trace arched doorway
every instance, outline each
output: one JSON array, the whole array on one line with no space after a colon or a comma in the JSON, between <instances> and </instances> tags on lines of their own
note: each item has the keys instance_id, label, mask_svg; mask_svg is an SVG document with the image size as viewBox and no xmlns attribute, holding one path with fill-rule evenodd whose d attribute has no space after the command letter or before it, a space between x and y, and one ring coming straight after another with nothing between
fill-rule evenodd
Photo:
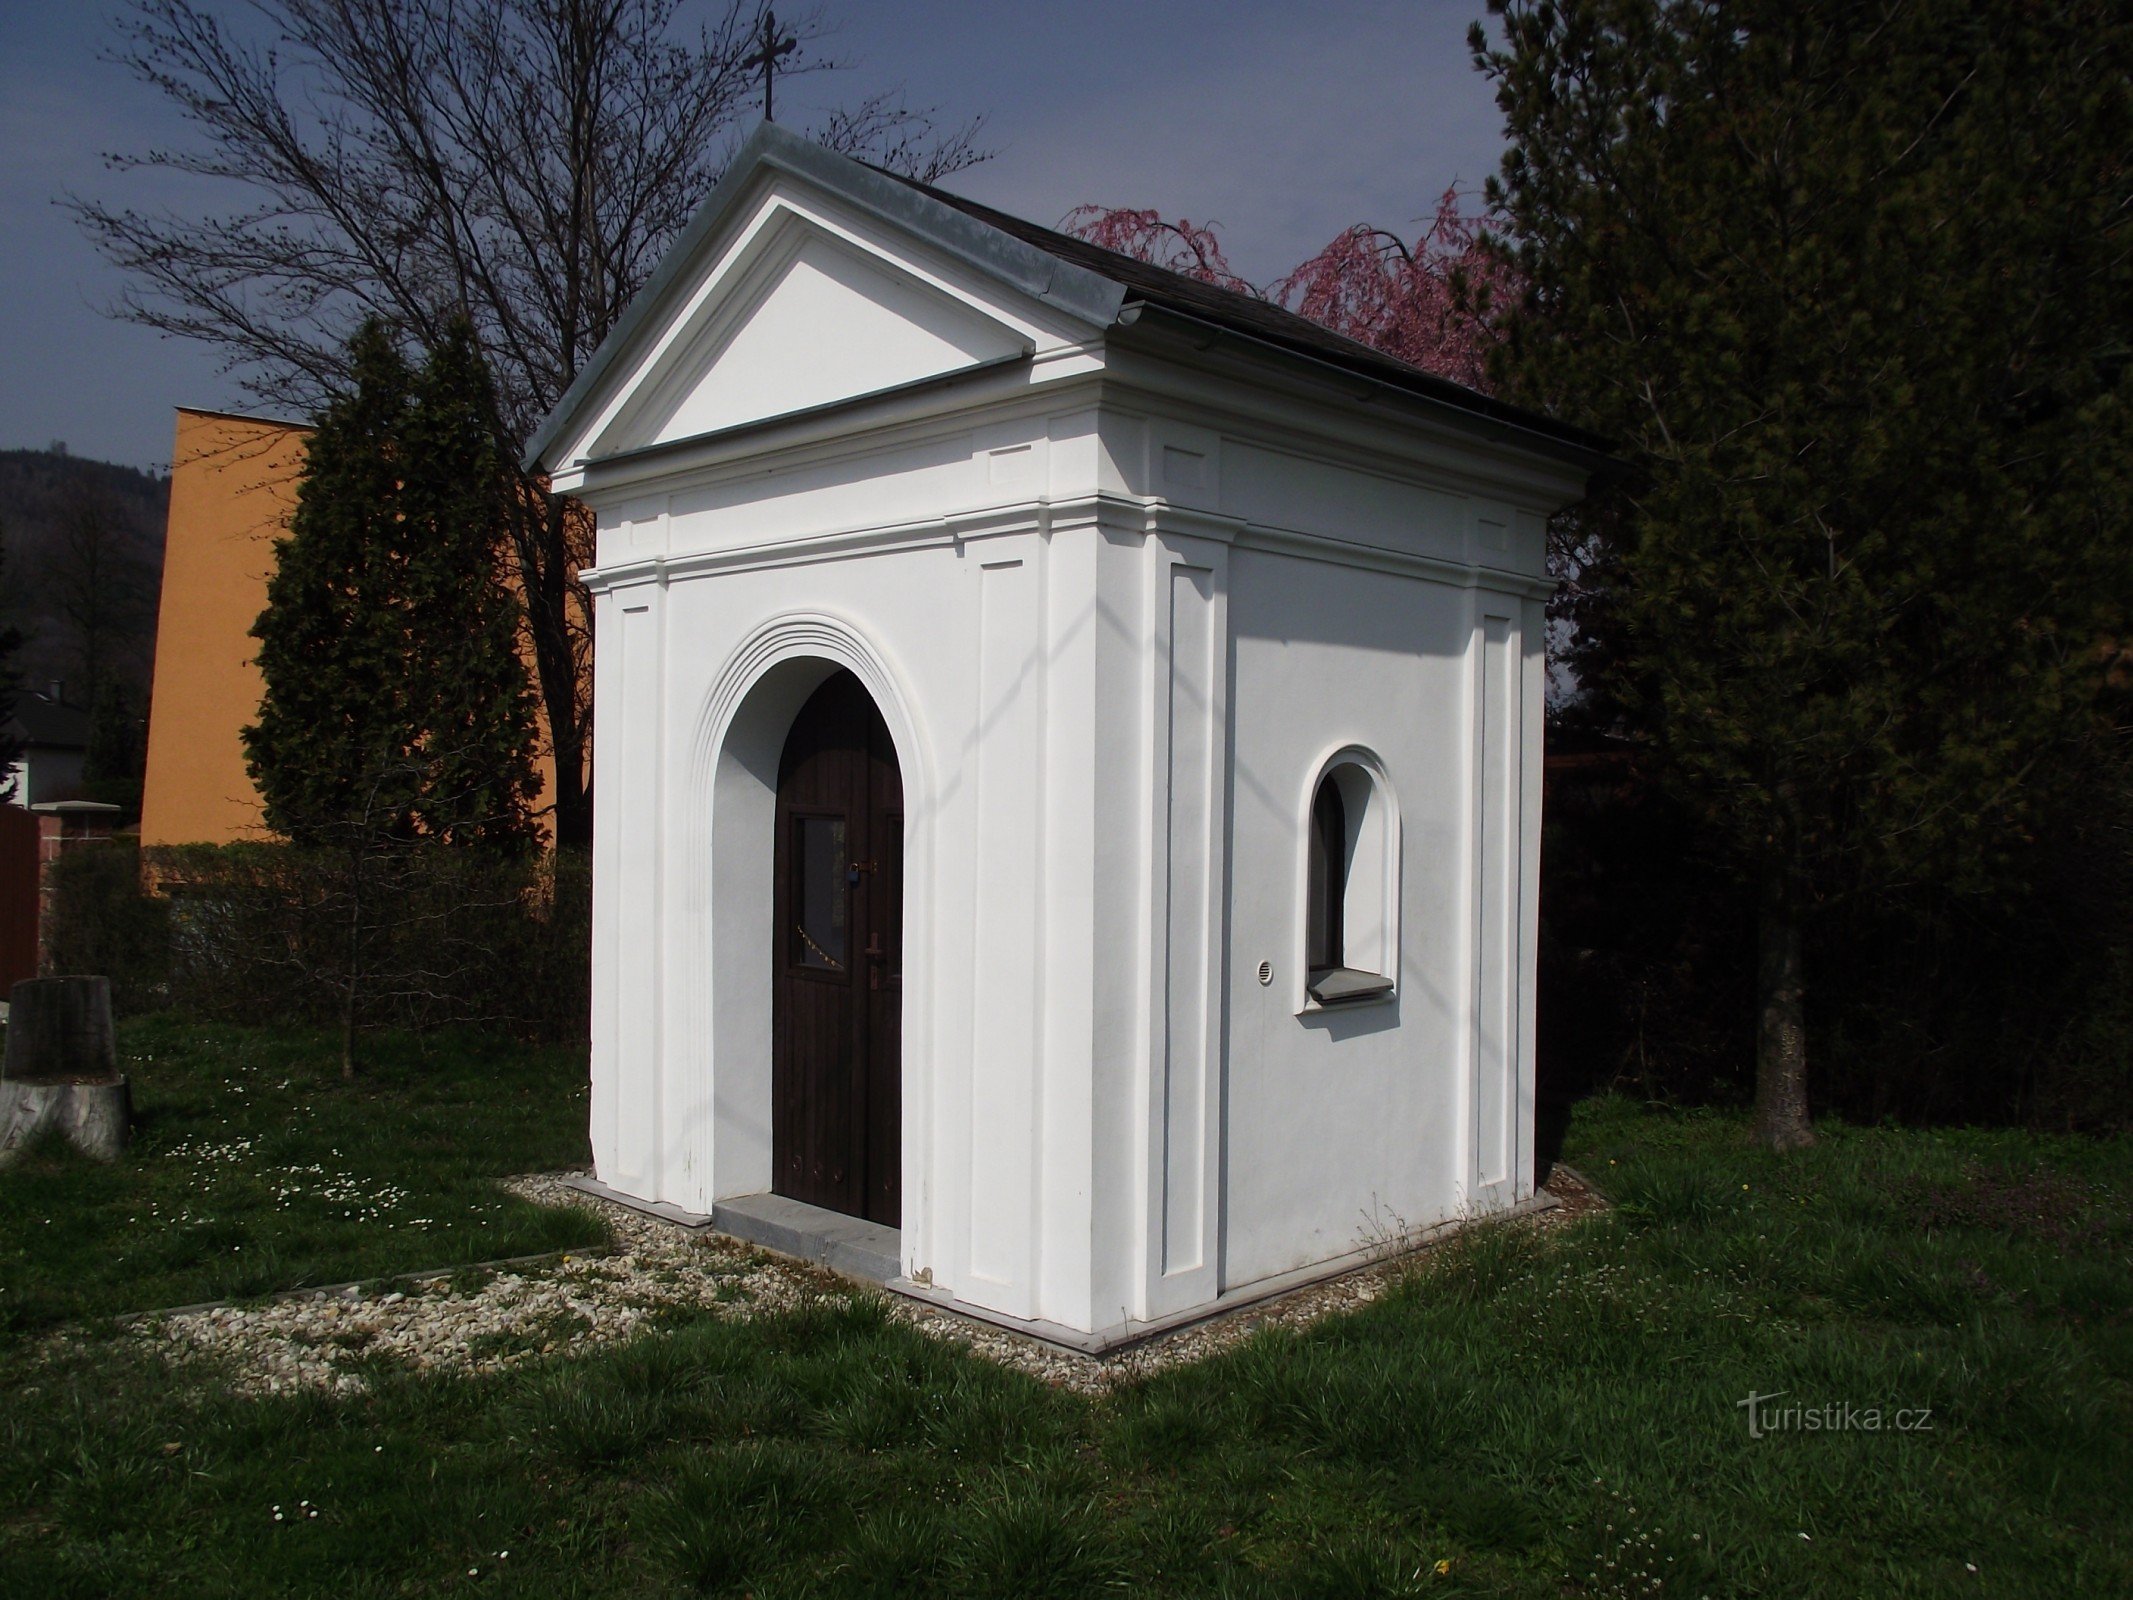
<instances>
[{"instance_id":1,"label":"arched doorway","mask_svg":"<svg viewBox=\"0 0 2133 1600\"><path fill-rule=\"evenodd\" d=\"M903 790L895 749L880 712L856 676L840 668L816 689L791 724L779 766L774 847L772 1134L773 1189L782 1195L893 1227L900 1226Z\"/></svg>"}]
</instances>

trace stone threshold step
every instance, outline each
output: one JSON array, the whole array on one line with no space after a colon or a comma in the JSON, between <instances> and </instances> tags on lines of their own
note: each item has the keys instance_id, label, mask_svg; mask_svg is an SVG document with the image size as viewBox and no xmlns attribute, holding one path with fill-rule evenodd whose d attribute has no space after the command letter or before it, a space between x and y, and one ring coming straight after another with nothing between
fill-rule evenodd
<instances>
[{"instance_id":1,"label":"stone threshold step","mask_svg":"<svg viewBox=\"0 0 2133 1600\"><path fill-rule=\"evenodd\" d=\"M900 1230L774 1194L757 1194L716 1202L711 1216L690 1212L666 1202L648 1201L621 1193L590 1177L564 1179L567 1186L686 1229L710 1229L787 1256L821 1265L836 1273L880 1288L901 1275Z\"/></svg>"}]
</instances>

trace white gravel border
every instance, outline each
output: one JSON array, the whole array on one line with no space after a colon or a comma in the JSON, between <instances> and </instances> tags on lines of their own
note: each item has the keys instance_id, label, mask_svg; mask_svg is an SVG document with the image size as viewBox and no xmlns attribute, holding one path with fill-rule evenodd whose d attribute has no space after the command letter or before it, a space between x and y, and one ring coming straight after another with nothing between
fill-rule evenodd
<instances>
[{"instance_id":1,"label":"white gravel border","mask_svg":"<svg viewBox=\"0 0 2133 1600\"><path fill-rule=\"evenodd\" d=\"M595 1209L614 1236L613 1250L500 1269L472 1269L400 1288L372 1285L251 1305L196 1308L142 1319L134 1334L175 1358L208 1358L225 1366L238 1393L273 1394L301 1390L362 1391L378 1367L482 1373L628 1339L661 1311L688 1308L741 1318L878 1292L708 1231L691 1231L566 1186L560 1173L509 1180L509 1191L538 1203ZM1375 1301L1414 1257L1402 1251L1375 1265L1146 1342L1108 1358L1078 1355L896 1295L883 1297L895 1319L1049 1384L1092 1395L1228 1348L1264 1327L1296 1327ZM1548 1186L1565 1204L1513 1226L1558 1227L1602 1203L1572 1174L1559 1170Z\"/></svg>"}]
</instances>

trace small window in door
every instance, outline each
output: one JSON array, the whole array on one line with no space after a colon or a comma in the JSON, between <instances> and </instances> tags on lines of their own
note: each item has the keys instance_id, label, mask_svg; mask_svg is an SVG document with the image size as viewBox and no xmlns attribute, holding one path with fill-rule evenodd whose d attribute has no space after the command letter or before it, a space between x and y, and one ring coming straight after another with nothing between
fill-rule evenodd
<instances>
[{"instance_id":1,"label":"small window in door","mask_svg":"<svg viewBox=\"0 0 2133 1600\"><path fill-rule=\"evenodd\" d=\"M848 856L845 819L841 816L799 815L792 818L794 830L789 901L794 919L791 960L796 967L827 972L845 972L848 961Z\"/></svg>"}]
</instances>

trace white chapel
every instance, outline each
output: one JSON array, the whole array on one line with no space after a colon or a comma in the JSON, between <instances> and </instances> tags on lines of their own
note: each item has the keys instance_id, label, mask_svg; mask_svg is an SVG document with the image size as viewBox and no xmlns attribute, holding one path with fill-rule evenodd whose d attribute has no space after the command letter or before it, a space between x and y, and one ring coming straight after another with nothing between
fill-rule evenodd
<instances>
[{"instance_id":1,"label":"white chapel","mask_svg":"<svg viewBox=\"0 0 2133 1600\"><path fill-rule=\"evenodd\" d=\"M1347 1264L1384 1233L1515 1208L1534 1196L1534 991L1544 664L1544 525L1601 462L1598 440L1399 363L1288 314L848 160L765 124L534 442L529 460L596 513L596 792L592 1142L601 1186L703 1217L774 1210L877 1240L895 1289L1093 1348Z\"/></svg>"}]
</instances>

